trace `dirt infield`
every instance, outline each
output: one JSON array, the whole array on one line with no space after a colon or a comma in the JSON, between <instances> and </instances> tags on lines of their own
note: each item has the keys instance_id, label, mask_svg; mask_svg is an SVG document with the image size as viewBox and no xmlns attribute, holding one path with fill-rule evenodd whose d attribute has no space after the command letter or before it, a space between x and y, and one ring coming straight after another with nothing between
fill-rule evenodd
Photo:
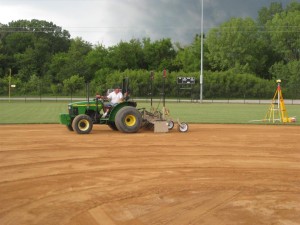
<instances>
[{"instance_id":1,"label":"dirt infield","mask_svg":"<svg viewBox=\"0 0 300 225\"><path fill-rule=\"evenodd\" d=\"M300 224L300 126L244 125L190 125L190 133L180 133L175 130L165 134L158 134L147 131L134 134L125 134L113 131L105 126L96 126L90 135L79 135L68 131L63 125L0 125L0 225L132 225L149 224L153 225L222 224L287 224L291 225Z\"/></svg>"}]
</instances>

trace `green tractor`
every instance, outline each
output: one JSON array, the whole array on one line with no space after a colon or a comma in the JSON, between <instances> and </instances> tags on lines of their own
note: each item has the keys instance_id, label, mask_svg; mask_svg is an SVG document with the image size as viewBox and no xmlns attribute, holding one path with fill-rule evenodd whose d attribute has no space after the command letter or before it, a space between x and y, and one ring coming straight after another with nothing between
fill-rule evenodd
<instances>
[{"instance_id":1,"label":"green tractor","mask_svg":"<svg viewBox=\"0 0 300 225\"><path fill-rule=\"evenodd\" d=\"M125 98L124 101L110 108L109 112L107 116L103 117L105 107L105 100L96 98L89 102L89 97L87 101L68 103L68 114L60 114L60 123L66 125L70 131L75 131L79 134L86 134L90 133L93 127L93 124L101 124L108 125L111 129L120 131L126 133L133 133L138 132L142 125L143 120L141 112L137 108L136 110L137 103ZM124 85L125 79L123 79L122 91L125 92L127 85Z\"/></svg>"},{"instance_id":2,"label":"green tractor","mask_svg":"<svg viewBox=\"0 0 300 225\"><path fill-rule=\"evenodd\" d=\"M140 128L145 127L143 128L154 130L154 132L167 132L174 128L174 122L169 116L169 112L165 107L164 87L163 90L163 110L154 109L152 106L152 93L151 96L151 109L149 112L144 108L136 109L137 103L126 98L125 98L123 102L117 104L110 108L108 114L103 112L107 110L107 105L103 99L96 98L92 101L89 101L89 96L87 101L68 103L68 114L60 114L60 123L67 126L70 131L75 131L79 134L86 134L90 133L93 127L93 124L101 124L108 125L113 130L114 130L126 133L134 133L138 132ZM183 132L187 132L189 127L187 123L181 122L177 118L178 124L178 131ZM124 78L122 88L123 95L128 92L128 78Z\"/></svg>"}]
</instances>

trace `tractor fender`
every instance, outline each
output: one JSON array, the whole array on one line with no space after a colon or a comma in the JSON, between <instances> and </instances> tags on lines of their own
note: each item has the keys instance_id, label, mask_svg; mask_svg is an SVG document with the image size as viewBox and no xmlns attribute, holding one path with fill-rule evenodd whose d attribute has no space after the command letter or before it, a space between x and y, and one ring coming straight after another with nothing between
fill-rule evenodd
<instances>
[{"instance_id":1,"label":"tractor fender","mask_svg":"<svg viewBox=\"0 0 300 225\"><path fill-rule=\"evenodd\" d=\"M135 107L136 109L137 104L136 102L126 101L124 102L122 102L118 104L112 108L110 113L109 118L108 120L111 121L115 121L115 118L118 111L124 107L127 106Z\"/></svg>"}]
</instances>

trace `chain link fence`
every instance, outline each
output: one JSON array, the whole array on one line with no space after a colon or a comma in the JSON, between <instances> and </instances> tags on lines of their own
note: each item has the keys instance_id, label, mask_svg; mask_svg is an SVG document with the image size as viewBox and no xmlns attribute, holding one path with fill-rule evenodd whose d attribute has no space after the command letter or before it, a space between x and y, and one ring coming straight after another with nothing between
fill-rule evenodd
<instances>
[{"instance_id":1,"label":"chain link fence","mask_svg":"<svg viewBox=\"0 0 300 225\"><path fill-rule=\"evenodd\" d=\"M96 84L95 82L87 83L82 83L76 86L67 89L61 84L54 85L46 82L39 82L35 85L17 84L6 85L1 87L2 91L0 96L0 100L5 101L62 101L68 101L70 102L83 100L88 98L93 99L96 94L106 95L107 89L114 88L114 86L122 86L121 82L116 82L113 84ZM216 103L220 102L225 103L263 103L269 103L273 98L277 87L275 83L271 85L265 85L258 83L249 82L240 86L227 84L225 87L218 83L204 83L203 88L203 98L202 102ZM200 85L196 83L194 84L190 84L180 85L173 81L168 80L165 84L165 91L166 101L181 102L200 102ZM151 89L151 86L149 82L141 82L130 89L131 98L138 100L143 100L147 101L151 98L159 100L163 97L162 88L162 84L156 85ZM300 84L294 84L287 87L282 84L282 90L283 96L287 104L299 104L300 94Z\"/></svg>"}]
</instances>

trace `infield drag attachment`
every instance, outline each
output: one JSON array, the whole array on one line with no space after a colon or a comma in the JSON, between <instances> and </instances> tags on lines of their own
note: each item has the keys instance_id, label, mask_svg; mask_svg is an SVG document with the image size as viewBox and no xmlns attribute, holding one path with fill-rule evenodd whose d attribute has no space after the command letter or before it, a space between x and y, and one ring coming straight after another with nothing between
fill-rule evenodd
<instances>
[{"instance_id":1,"label":"infield drag attachment","mask_svg":"<svg viewBox=\"0 0 300 225\"><path fill-rule=\"evenodd\" d=\"M175 124L173 120L169 117L169 114L165 114L162 112L157 110L151 109L151 111L148 111L144 108L140 109L138 110L140 110L142 115L143 121L142 127L146 129L154 130L155 133L165 133L173 129ZM187 123L183 122L180 122L178 118L177 121L177 130L180 132L187 132L189 128ZM167 109L166 111L169 113Z\"/></svg>"}]
</instances>

